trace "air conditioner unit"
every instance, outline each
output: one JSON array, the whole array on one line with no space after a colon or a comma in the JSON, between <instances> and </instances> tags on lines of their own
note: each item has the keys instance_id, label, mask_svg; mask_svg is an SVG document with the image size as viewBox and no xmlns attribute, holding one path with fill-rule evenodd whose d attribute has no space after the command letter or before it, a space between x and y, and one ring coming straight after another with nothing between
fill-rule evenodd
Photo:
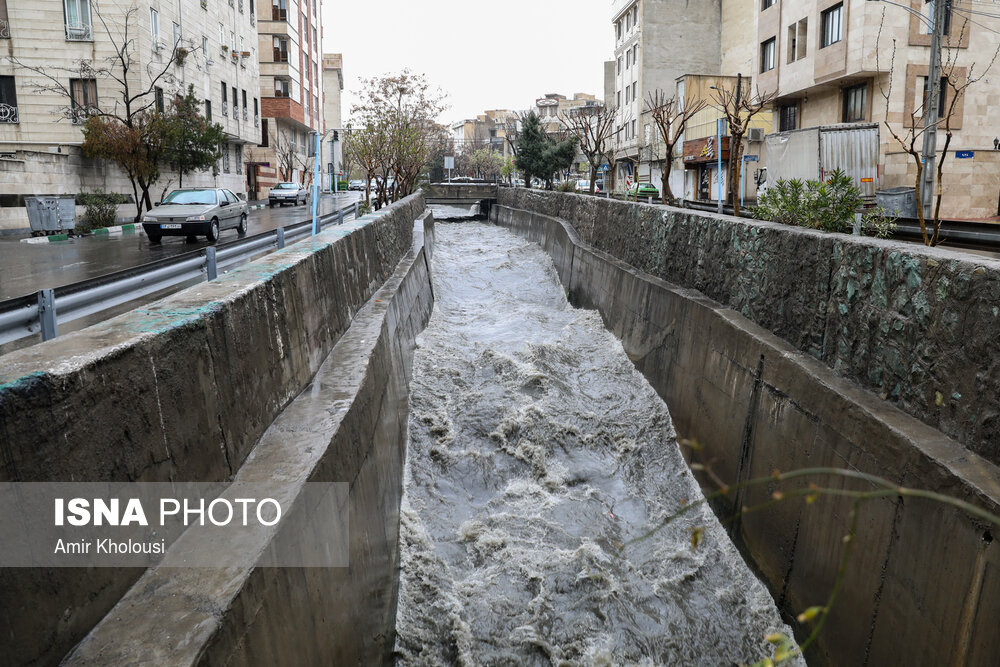
<instances>
[{"instance_id":1,"label":"air conditioner unit","mask_svg":"<svg viewBox=\"0 0 1000 667\"><path fill-rule=\"evenodd\" d=\"M765 137L765 132L763 128L749 128L748 133L748 142L763 142Z\"/></svg>"}]
</instances>

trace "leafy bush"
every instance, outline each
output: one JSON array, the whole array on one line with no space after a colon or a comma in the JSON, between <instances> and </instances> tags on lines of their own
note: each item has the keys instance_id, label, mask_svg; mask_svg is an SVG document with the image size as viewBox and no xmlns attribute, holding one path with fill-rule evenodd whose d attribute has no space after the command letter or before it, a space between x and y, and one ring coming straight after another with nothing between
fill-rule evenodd
<instances>
[{"instance_id":1,"label":"leafy bush","mask_svg":"<svg viewBox=\"0 0 1000 667\"><path fill-rule=\"evenodd\" d=\"M576 182L571 180L567 180L569 181L564 181L558 184L556 188L559 192L576 192Z\"/></svg>"},{"instance_id":2,"label":"leafy bush","mask_svg":"<svg viewBox=\"0 0 1000 667\"><path fill-rule=\"evenodd\" d=\"M371 212L371 207L370 203L363 201L359 202L358 215L361 216L365 215Z\"/></svg>"},{"instance_id":3,"label":"leafy bush","mask_svg":"<svg viewBox=\"0 0 1000 667\"><path fill-rule=\"evenodd\" d=\"M77 232L86 232L115 225L117 214L117 206L128 201L127 197L117 193L105 192L99 188L89 193L83 192L78 194L76 198L77 204L87 207L82 220L76 227Z\"/></svg>"},{"instance_id":4,"label":"leafy bush","mask_svg":"<svg viewBox=\"0 0 1000 667\"><path fill-rule=\"evenodd\" d=\"M764 194L754 212L756 217L780 223L838 232L850 232L853 227L854 215L863 202L860 190L844 172L835 170L828 181L809 181L805 183L797 179L779 181Z\"/></svg>"}]
</instances>

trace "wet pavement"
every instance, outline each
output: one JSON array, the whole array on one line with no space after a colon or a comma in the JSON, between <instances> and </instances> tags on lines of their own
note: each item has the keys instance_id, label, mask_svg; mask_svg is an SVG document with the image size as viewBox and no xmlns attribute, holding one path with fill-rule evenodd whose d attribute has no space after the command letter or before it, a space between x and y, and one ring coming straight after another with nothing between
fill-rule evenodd
<instances>
[{"instance_id":1,"label":"wet pavement","mask_svg":"<svg viewBox=\"0 0 1000 667\"><path fill-rule=\"evenodd\" d=\"M43 289L57 287L203 248L210 244L201 236L195 243L187 243L184 237L164 237L161 245L153 245L142 232L110 236L91 236L41 244L20 243L18 238L0 238L0 300L23 296ZM311 217L311 207L307 206L266 208L250 211L248 231L250 235L306 220ZM360 193L350 192L338 195L336 201L338 208L358 200ZM322 199L322 213L334 211L334 196L328 195ZM221 232L220 242L224 243L238 238L234 229Z\"/></svg>"}]
</instances>

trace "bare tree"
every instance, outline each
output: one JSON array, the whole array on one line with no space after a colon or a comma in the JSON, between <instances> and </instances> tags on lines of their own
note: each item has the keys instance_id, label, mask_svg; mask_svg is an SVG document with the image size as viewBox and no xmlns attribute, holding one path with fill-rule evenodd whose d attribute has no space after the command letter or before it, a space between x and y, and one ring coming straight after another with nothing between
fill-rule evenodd
<instances>
[{"instance_id":1,"label":"bare tree","mask_svg":"<svg viewBox=\"0 0 1000 667\"><path fill-rule=\"evenodd\" d=\"M707 100L690 100L680 99L675 96L668 97L664 91L658 89L649 93L646 100L646 110L651 116L665 147L664 166L661 179L661 202L674 204L675 198L670 187L669 182L676 146L679 142L691 118L707 107Z\"/></svg>"},{"instance_id":2,"label":"bare tree","mask_svg":"<svg viewBox=\"0 0 1000 667\"><path fill-rule=\"evenodd\" d=\"M157 104L157 89L176 85L172 67L182 65L185 58L193 51L177 42L161 56L151 58L144 64L138 59L139 43L137 37L139 7L134 4L123 12L118 4L107 16L99 0L92 0L92 12L107 40L111 55L101 61L79 59L71 67L30 65L11 55L7 59L18 68L36 74L39 78L26 85L35 92L60 95L66 102L56 113L76 123L92 118L100 120L103 135L115 139L106 146L102 156L113 160L123 169L132 186L137 208L137 221L143 211L153 208L149 190L159 178L158 158L145 150L148 143L146 134L153 125L150 116ZM74 89L70 80L97 80L105 82L100 88L118 90L110 101L82 99L87 96L84 88ZM92 88L95 99L97 85Z\"/></svg>"},{"instance_id":3,"label":"bare tree","mask_svg":"<svg viewBox=\"0 0 1000 667\"><path fill-rule=\"evenodd\" d=\"M770 106L778 91L763 92L758 88L752 90L739 78L737 84L731 87L724 85L718 86L715 91L715 100L719 109L725 116L729 129L729 157L727 175L729 186L729 193L735 216L740 216L739 198L735 196L736 186L742 175L743 139L755 116ZM721 151L723 147L719 146L717 150Z\"/></svg>"},{"instance_id":4,"label":"bare tree","mask_svg":"<svg viewBox=\"0 0 1000 667\"><path fill-rule=\"evenodd\" d=\"M611 149L610 143L614 130L617 108L610 106L597 106L593 107L583 107L560 116L569 134L576 138L578 148L587 160L590 168L590 194L594 194L598 171L605 160L610 158Z\"/></svg>"},{"instance_id":5,"label":"bare tree","mask_svg":"<svg viewBox=\"0 0 1000 667\"><path fill-rule=\"evenodd\" d=\"M887 86L879 79L880 93L886 103L886 117L884 124L892 137L911 158L915 166L915 192L917 214L924 243L929 246L937 246L942 240L940 236L943 170L949 147L953 137L952 121L960 102L969 87L984 78L1000 56L1000 44L987 65L977 73L975 61L967 67L964 82L956 73L958 50L953 44L961 44L969 25L969 18L963 17L958 39L946 39L942 49L941 77L944 83L943 95L947 91L943 104L943 110L936 123L927 126L924 121L928 94L920 105L915 105L899 130L889 123L889 114L893 77L895 72L896 40L893 40ZM927 221L922 203L922 185L924 169L922 146L924 135L932 127L945 130L945 143L936 161L936 189L931 220ZM879 60L880 44L885 18L884 7L876 42L876 69L881 71Z\"/></svg>"},{"instance_id":6,"label":"bare tree","mask_svg":"<svg viewBox=\"0 0 1000 667\"><path fill-rule=\"evenodd\" d=\"M275 153L278 164L280 179L287 181L295 181L294 173L297 168L305 165L299 155L298 148L294 136L290 136L289 131L276 128L271 133L270 143Z\"/></svg>"}]
</instances>

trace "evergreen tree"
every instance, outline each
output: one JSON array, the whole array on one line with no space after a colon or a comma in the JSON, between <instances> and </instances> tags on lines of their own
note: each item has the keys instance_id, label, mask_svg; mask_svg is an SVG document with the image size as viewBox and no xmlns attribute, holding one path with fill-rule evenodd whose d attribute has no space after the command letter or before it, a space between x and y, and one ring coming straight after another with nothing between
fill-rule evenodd
<instances>
[{"instance_id":1,"label":"evergreen tree","mask_svg":"<svg viewBox=\"0 0 1000 667\"><path fill-rule=\"evenodd\" d=\"M547 135L536 114L532 111L524 119L517 141L517 151L516 164L518 169L523 172L526 186L530 187L532 177L545 179L547 189L552 189L552 179L555 172L565 170L571 166L575 155L575 139L571 138L559 143Z\"/></svg>"}]
</instances>

